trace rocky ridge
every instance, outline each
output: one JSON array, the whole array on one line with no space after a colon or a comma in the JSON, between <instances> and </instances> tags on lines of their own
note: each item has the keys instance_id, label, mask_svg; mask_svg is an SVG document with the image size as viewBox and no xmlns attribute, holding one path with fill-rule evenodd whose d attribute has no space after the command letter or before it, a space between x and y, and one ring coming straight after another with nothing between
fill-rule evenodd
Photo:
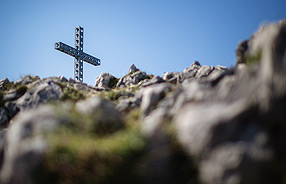
<instances>
[{"instance_id":1,"label":"rocky ridge","mask_svg":"<svg viewBox=\"0 0 286 184\"><path fill-rule=\"evenodd\" d=\"M264 26L248 40L240 43L237 50L237 67L229 68L221 66L201 66L197 60L182 72L168 72L160 76L149 75L132 64L127 75L119 79L107 73L103 73L96 79L94 87L62 77L43 78L28 76L11 83L7 78L0 80L0 183L134 183L281 183L286 183L286 123L286 20L277 23Z\"/></svg>"}]
</instances>

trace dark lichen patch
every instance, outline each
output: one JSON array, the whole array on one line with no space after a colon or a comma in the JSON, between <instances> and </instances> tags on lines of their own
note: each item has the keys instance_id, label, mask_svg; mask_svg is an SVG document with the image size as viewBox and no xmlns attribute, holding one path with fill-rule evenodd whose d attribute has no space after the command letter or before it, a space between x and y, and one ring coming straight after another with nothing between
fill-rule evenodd
<instances>
[{"instance_id":1,"label":"dark lichen patch","mask_svg":"<svg viewBox=\"0 0 286 184\"><path fill-rule=\"evenodd\" d=\"M118 83L119 79L114 77L111 77L108 84L108 87L114 89L115 88L117 83Z\"/></svg>"}]
</instances>

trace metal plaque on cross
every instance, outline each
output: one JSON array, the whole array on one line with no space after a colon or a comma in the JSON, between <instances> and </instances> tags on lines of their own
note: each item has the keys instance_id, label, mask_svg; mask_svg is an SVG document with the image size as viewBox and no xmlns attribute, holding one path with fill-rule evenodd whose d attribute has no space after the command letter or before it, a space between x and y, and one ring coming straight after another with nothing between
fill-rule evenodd
<instances>
[{"instance_id":1,"label":"metal plaque on cross","mask_svg":"<svg viewBox=\"0 0 286 184\"><path fill-rule=\"evenodd\" d=\"M55 45L55 49L61 51L74 57L74 79L77 81L83 82L83 61L84 61L95 66L101 65L100 64L100 59L97 58L83 52L83 28L79 26L77 27L75 27L75 48L61 42L56 42Z\"/></svg>"}]
</instances>

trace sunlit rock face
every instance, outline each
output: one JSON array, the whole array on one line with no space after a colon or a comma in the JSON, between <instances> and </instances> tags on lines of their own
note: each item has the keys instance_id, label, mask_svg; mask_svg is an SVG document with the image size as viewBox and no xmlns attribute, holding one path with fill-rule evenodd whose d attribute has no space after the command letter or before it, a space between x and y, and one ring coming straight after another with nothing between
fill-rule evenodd
<instances>
[{"instance_id":1,"label":"sunlit rock face","mask_svg":"<svg viewBox=\"0 0 286 184\"><path fill-rule=\"evenodd\" d=\"M119 79L108 73L101 73L92 86L63 77L53 77L42 79L38 77L26 76L14 82L6 78L0 81L0 183L8 184L21 183L163 183L231 184L236 183L286 183L286 124L286 21L284 20L276 24L265 25L252 35L250 39L239 44L237 51L237 66L232 68L201 65L197 60L181 72L166 72L160 77L141 71L132 63L127 74Z\"/></svg>"}]
</instances>

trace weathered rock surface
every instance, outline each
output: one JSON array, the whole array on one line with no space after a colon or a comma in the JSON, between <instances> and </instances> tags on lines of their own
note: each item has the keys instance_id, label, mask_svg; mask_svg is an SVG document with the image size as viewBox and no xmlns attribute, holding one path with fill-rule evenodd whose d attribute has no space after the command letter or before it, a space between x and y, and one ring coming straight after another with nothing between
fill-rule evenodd
<instances>
[{"instance_id":1,"label":"weathered rock surface","mask_svg":"<svg viewBox=\"0 0 286 184\"><path fill-rule=\"evenodd\" d=\"M7 110L3 107L0 107L0 128L4 128L8 125L9 121L8 114Z\"/></svg>"},{"instance_id":2,"label":"weathered rock surface","mask_svg":"<svg viewBox=\"0 0 286 184\"><path fill-rule=\"evenodd\" d=\"M117 78L108 73L104 73L102 72L98 78L97 76L95 83L95 87L111 88L114 88L118 80Z\"/></svg>"},{"instance_id":3,"label":"weathered rock surface","mask_svg":"<svg viewBox=\"0 0 286 184\"><path fill-rule=\"evenodd\" d=\"M94 123L99 131L97 132L104 133L111 133L116 131L124 127L124 125L121 119L121 115L119 113L115 108L114 105L107 101L103 100L99 97L93 97L77 102L75 107L78 112L84 115L92 115Z\"/></svg>"},{"instance_id":4,"label":"weathered rock surface","mask_svg":"<svg viewBox=\"0 0 286 184\"><path fill-rule=\"evenodd\" d=\"M133 64L132 64L129 69L129 72L127 73L133 73L137 71L139 71L139 69Z\"/></svg>"},{"instance_id":5,"label":"weathered rock surface","mask_svg":"<svg viewBox=\"0 0 286 184\"><path fill-rule=\"evenodd\" d=\"M105 101L98 97L93 97L88 99L76 102L74 109L71 103L56 106L50 105L43 105L18 114L13 120L12 124L9 128L7 134L7 139L4 153L3 168L1 171L1 183L20 183L24 181L28 183L34 183L35 179L34 174L41 165L49 148L49 141L45 136L54 132L59 128L63 126L71 127L78 126L77 131L82 131L88 129L99 135L103 134L112 133L124 127L119 113L115 109L111 102ZM15 173L20 177L14 177ZM74 119L75 114L78 119ZM83 125L78 124L83 122ZM80 120L82 122L76 122Z\"/></svg>"},{"instance_id":6,"label":"weathered rock surface","mask_svg":"<svg viewBox=\"0 0 286 184\"><path fill-rule=\"evenodd\" d=\"M277 168L285 168L286 163L282 163L285 157L276 156L286 152L285 145L279 139L284 140L286 131L285 122L286 116L282 109L286 107L285 99L286 95L286 81L280 80L285 78L286 50L286 44L279 41L286 37L286 25L283 27L281 23L276 25L272 25L265 27L254 35L250 48L261 48L260 67L253 67L241 69L237 69L234 74L223 78L217 85L217 87L208 88L207 92L203 92L203 97L200 104L195 104L185 105L176 116L175 120L178 133L178 138L190 155L197 160L201 183L245 183L249 182L254 183L282 183L285 172ZM273 130L274 127L279 129L279 133Z\"/></svg>"},{"instance_id":7,"label":"weathered rock surface","mask_svg":"<svg viewBox=\"0 0 286 184\"><path fill-rule=\"evenodd\" d=\"M123 87L132 86L137 84L141 81L145 79L149 79L149 76L145 73L147 72L143 72L136 68L135 65L131 65L130 70L129 68L129 73L122 78L120 79L119 80L116 86L117 88L119 87Z\"/></svg>"},{"instance_id":8,"label":"weathered rock surface","mask_svg":"<svg viewBox=\"0 0 286 184\"><path fill-rule=\"evenodd\" d=\"M16 102L18 107L22 110L37 106L41 103L51 100L56 100L60 99L63 95L63 92L61 87L57 84L52 81L47 81L49 82L45 82L38 85L33 88L33 87L29 90L20 98Z\"/></svg>"},{"instance_id":9,"label":"weathered rock surface","mask_svg":"<svg viewBox=\"0 0 286 184\"><path fill-rule=\"evenodd\" d=\"M53 130L58 125L60 121L56 119L55 110L50 107L43 107L31 110L24 113L20 114L15 118L14 122L9 129L7 133L6 143L5 147L3 164L0 177L1 183L19 183L23 182L28 183L34 183L33 173L35 173L35 170L39 167L40 161L47 148L47 145L43 139L43 134ZM17 173L17 177L15 177L15 173Z\"/></svg>"},{"instance_id":10,"label":"weathered rock surface","mask_svg":"<svg viewBox=\"0 0 286 184\"><path fill-rule=\"evenodd\" d=\"M147 88L143 88L136 94L137 96L137 98L141 98L141 102L142 100L140 107L143 114L145 116L149 114L151 110L155 109L156 106L162 98L164 98L167 93L171 90L171 86L169 84L163 83L161 84L153 85Z\"/></svg>"}]
</instances>

